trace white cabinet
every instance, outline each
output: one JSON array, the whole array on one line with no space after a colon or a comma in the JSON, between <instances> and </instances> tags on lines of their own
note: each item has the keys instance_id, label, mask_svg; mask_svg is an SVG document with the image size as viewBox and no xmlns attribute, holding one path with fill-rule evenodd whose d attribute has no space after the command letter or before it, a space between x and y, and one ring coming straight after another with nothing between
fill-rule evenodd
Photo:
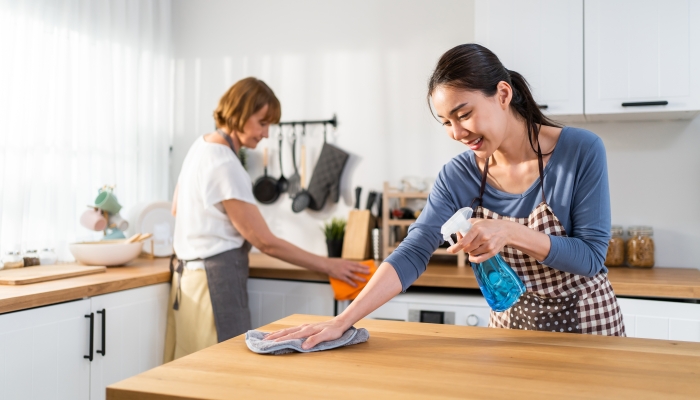
<instances>
[{"instance_id":1,"label":"white cabinet","mask_svg":"<svg viewBox=\"0 0 700 400\"><path fill-rule=\"evenodd\" d=\"M329 284L282 280L249 278L247 283L252 326L254 329L293 314L306 314L328 316L333 316L335 304L333 291Z\"/></svg>"},{"instance_id":2,"label":"white cabinet","mask_svg":"<svg viewBox=\"0 0 700 400\"><path fill-rule=\"evenodd\" d=\"M91 297L91 308L95 315L94 342L95 352L90 375L91 400L105 399L107 386L155 367L162 364L163 358L168 299L170 284L165 283ZM104 322L105 328L104 342L102 342L102 328Z\"/></svg>"},{"instance_id":3,"label":"white cabinet","mask_svg":"<svg viewBox=\"0 0 700 400\"><path fill-rule=\"evenodd\" d=\"M627 336L632 337L700 342L700 304L623 298L618 298L624 320Z\"/></svg>"},{"instance_id":4,"label":"white cabinet","mask_svg":"<svg viewBox=\"0 0 700 400\"><path fill-rule=\"evenodd\" d=\"M169 294L169 283L155 285L102 295L91 298L0 315L0 400L31 399L92 399L105 399L106 386L160 365L163 358L167 306ZM92 362L90 358L91 328L90 315L93 319L92 346ZM102 334L103 320L106 328L103 343Z\"/></svg>"},{"instance_id":5,"label":"white cabinet","mask_svg":"<svg viewBox=\"0 0 700 400\"><path fill-rule=\"evenodd\" d=\"M90 319L84 316L90 314L90 300L80 300L67 303L0 315L0 399L6 400L43 399L88 400L90 395L90 361L84 358L89 352Z\"/></svg>"},{"instance_id":6,"label":"white cabinet","mask_svg":"<svg viewBox=\"0 0 700 400\"><path fill-rule=\"evenodd\" d=\"M475 6L475 41L487 47L497 55L505 67L518 72L526 78L531 86L535 100L542 106L545 113L556 119L570 121L583 120L583 0L477 0Z\"/></svg>"},{"instance_id":7,"label":"white cabinet","mask_svg":"<svg viewBox=\"0 0 700 400\"><path fill-rule=\"evenodd\" d=\"M700 16L700 2L693 0L585 0L585 111L587 120L655 119L668 118L692 118L700 109ZM644 105L644 103L668 102L667 105Z\"/></svg>"}]
</instances>

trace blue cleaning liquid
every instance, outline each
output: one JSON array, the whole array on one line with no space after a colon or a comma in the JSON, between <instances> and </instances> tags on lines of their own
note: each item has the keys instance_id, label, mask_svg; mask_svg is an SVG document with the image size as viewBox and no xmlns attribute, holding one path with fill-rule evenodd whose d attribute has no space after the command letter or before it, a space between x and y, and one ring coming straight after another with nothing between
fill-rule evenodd
<instances>
[{"instance_id":1,"label":"blue cleaning liquid","mask_svg":"<svg viewBox=\"0 0 700 400\"><path fill-rule=\"evenodd\" d=\"M498 254L482 263L471 263L474 272L481 290L489 306L495 311L499 312L504 311L512 307L526 290L524 283L503 259Z\"/></svg>"}]
</instances>

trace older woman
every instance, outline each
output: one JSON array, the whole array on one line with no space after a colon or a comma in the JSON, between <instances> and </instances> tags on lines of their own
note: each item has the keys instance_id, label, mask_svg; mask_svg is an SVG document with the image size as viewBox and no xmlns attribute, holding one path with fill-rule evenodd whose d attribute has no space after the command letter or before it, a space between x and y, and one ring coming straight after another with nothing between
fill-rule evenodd
<instances>
[{"instance_id":1,"label":"older woman","mask_svg":"<svg viewBox=\"0 0 700 400\"><path fill-rule=\"evenodd\" d=\"M174 247L178 261L173 273L166 342L165 361L175 359L243 333L251 328L246 284L248 276L248 254L251 244L266 254L312 270L322 272L355 286L354 281L364 281L357 273L365 274L369 272L367 267L355 262L321 257L305 251L277 237L270 231L255 202L251 180L238 158L241 147L254 149L261 140L268 137L269 125L279 122L281 113L280 103L270 88L263 81L250 77L237 82L223 95L213 115L217 129L198 138L187 153L178 180L173 201L173 213L176 217Z\"/></svg>"},{"instance_id":2,"label":"older woman","mask_svg":"<svg viewBox=\"0 0 700 400\"><path fill-rule=\"evenodd\" d=\"M610 205L605 150L601 139L591 132L577 128L559 126L541 113L523 76L505 68L495 54L478 44L464 44L451 49L441 57L429 82L428 97L432 101L438 121L444 126L449 138L465 145L468 150L449 161L438 176L425 208L403 242L385 261L355 301L340 315L330 321L291 328L270 334L267 339L278 340L309 337L302 347L309 348L320 342L337 338L350 326L411 285L425 269L430 256L442 241L439 227L460 208L470 206L476 208L471 230L447 251L466 251L471 262L482 263L499 252L524 282L527 290L513 307L503 312L491 312L489 327L625 336L623 319L604 264L610 232Z\"/></svg>"}]
</instances>

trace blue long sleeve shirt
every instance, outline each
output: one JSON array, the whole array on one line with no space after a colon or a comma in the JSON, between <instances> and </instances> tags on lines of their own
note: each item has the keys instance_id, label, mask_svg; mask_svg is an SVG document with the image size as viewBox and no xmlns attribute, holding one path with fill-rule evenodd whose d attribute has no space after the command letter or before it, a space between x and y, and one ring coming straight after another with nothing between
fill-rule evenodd
<instances>
[{"instance_id":1,"label":"blue long sleeve shirt","mask_svg":"<svg viewBox=\"0 0 700 400\"><path fill-rule=\"evenodd\" d=\"M601 139L591 132L580 128L564 127L557 144L544 170L544 191L547 202L565 228L567 237L550 236L551 249L543 264L562 271L593 277L602 270L607 272L604 262L610 237L611 215L606 156L605 149ZM408 235L399 246L385 261L392 265L400 278L404 292L424 271L431 255L443 241L440 228L457 210L471 205L472 200L478 196L482 174L475 161L473 152L469 150L455 157L443 167L436 180L425 207L416 222L409 227ZM511 194L496 189L487 184L483 198L483 206L503 216L526 218L541 201L538 178L523 194Z\"/></svg>"}]
</instances>

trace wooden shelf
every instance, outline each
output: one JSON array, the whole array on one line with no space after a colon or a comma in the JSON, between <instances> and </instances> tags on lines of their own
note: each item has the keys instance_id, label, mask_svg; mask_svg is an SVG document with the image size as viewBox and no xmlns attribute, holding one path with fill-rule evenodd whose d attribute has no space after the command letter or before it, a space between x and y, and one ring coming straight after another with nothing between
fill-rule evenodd
<instances>
[{"instance_id":1,"label":"wooden shelf","mask_svg":"<svg viewBox=\"0 0 700 400\"><path fill-rule=\"evenodd\" d=\"M425 199L429 196L429 192L400 192L385 182L384 186L382 206L382 213L385 217L382 220L382 243L386 244L382 247L382 259L386 258L389 254L395 250L398 244L393 245L395 246L386 245L389 241L390 234L389 230L395 227L407 227L416 222L415 219L389 219L390 199L399 199L401 207L405 206L406 199ZM466 256L463 251L458 254L450 254L443 248L439 248L432 254L436 255L453 256L457 259L457 266L462 267L466 266Z\"/></svg>"},{"instance_id":2,"label":"wooden shelf","mask_svg":"<svg viewBox=\"0 0 700 400\"><path fill-rule=\"evenodd\" d=\"M386 192L385 194L387 198L407 198L424 199L428 198L429 194L429 192L407 192L389 191L391 192Z\"/></svg>"},{"instance_id":3,"label":"wooden shelf","mask_svg":"<svg viewBox=\"0 0 700 400\"><path fill-rule=\"evenodd\" d=\"M403 226L407 227L416 222L416 220L414 219L409 219L411 220L405 219L388 219L385 223L389 226Z\"/></svg>"}]
</instances>

